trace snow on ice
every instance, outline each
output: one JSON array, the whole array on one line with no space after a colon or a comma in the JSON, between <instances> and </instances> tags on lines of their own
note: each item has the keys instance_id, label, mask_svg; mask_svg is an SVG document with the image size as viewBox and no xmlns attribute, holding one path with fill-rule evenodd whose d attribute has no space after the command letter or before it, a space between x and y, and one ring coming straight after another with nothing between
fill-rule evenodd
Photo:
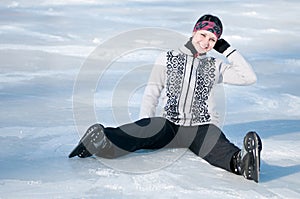
<instances>
[{"instance_id":1,"label":"snow on ice","mask_svg":"<svg viewBox=\"0 0 300 199\"><path fill-rule=\"evenodd\" d=\"M290 0L244 1L234 0L218 1L174 0L160 1L156 0L146 1L142 0L110 1L82 0L62 1L58 0L28 1L23 0L9 1L5 0L0 3L0 58L1 62L0 85L0 198L300 198L300 95L300 55L299 38L300 26L298 9L300 5L299 1ZM86 127L75 122L73 100L74 95L73 88L81 68L89 56L98 46L117 35L131 30L148 27L165 28L189 37L194 23L201 14L211 13L221 17L225 27L223 37L240 50L252 65L258 76L258 82L254 85L246 87L224 86L226 100L223 129L230 140L241 147L243 137L248 130L255 130L260 134L263 141L261 181L257 184L212 166L185 149L164 149L157 151L140 151L115 160L66 158L78 141ZM150 66L158 52L158 49L141 49L129 52L113 61L97 86L93 88L95 114L98 121L106 125L114 126L124 122L137 119L144 84L150 69L138 70L142 66ZM139 85L133 90L126 90L126 86L120 90L116 82L122 83L124 77ZM124 103L113 101L117 90L129 96ZM87 119L86 124L94 122L86 114L81 116ZM149 41L139 40L143 45ZM119 115L116 120L115 112Z\"/></svg>"}]
</instances>

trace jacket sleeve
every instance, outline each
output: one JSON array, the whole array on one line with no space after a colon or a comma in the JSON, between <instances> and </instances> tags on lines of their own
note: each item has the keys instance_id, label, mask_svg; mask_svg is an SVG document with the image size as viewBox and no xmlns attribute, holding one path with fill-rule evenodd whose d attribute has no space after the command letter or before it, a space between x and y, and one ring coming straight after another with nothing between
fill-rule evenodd
<instances>
[{"instance_id":1,"label":"jacket sleeve","mask_svg":"<svg viewBox=\"0 0 300 199\"><path fill-rule=\"evenodd\" d=\"M156 108L159 102L159 99L161 95L161 93L164 87L165 82L166 58L166 53L161 53L163 54L159 55L154 65L147 84L145 89L141 105L139 117L142 118L154 117L156 112Z\"/></svg>"},{"instance_id":2,"label":"jacket sleeve","mask_svg":"<svg viewBox=\"0 0 300 199\"><path fill-rule=\"evenodd\" d=\"M224 83L238 85L249 85L255 83L257 80L256 74L254 72L250 64L246 61L242 55L233 48L231 47L230 47L222 54L227 57L229 63L224 63L222 62L220 66L220 71L222 75L222 82Z\"/></svg>"}]
</instances>

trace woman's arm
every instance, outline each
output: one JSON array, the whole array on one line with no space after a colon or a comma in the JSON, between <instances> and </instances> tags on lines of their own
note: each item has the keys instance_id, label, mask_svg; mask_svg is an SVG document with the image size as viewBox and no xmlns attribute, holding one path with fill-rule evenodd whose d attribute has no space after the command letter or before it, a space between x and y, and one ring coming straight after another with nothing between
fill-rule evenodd
<instances>
[{"instance_id":1,"label":"woman's arm","mask_svg":"<svg viewBox=\"0 0 300 199\"><path fill-rule=\"evenodd\" d=\"M242 55L233 48L232 47L228 47L223 53L227 58L229 62L229 64L223 63L221 63L221 70L223 81L224 83L238 85L249 85L255 83L257 80L256 74L254 72L250 64L246 61Z\"/></svg>"},{"instance_id":2,"label":"woman's arm","mask_svg":"<svg viewBox=\"0 0 300 199\"><path fill-rule=\"evenodd\" d=\"M156 108L158 104L162 89L164 88L165 80L166 60L166 53L162 53L157 59L153 67L151 74L144 92L140 110L140 118L144 118L153 117L155 116Z\"/></svg>"}]
</instances>

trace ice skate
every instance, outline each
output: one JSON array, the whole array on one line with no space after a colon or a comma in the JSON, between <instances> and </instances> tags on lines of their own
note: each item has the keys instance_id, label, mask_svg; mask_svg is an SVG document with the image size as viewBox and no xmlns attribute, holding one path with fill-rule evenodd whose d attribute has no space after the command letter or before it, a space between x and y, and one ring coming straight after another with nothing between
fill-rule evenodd
<instances>
[{"instance_id":1,"label":"ice skate","mask_svg":"<svg viewBox=\"0 0 300 199\"><path fill-rule=\"evenodd\" d=\"M240 154L241 162L241 173L246 179L253 180L256 182L260 181L259 180L260 164L260 155L262 148L262 143L260 137L254 132L250 132L244 137L243 148Z\"/></svg>"},{"instance_id":2,"label":"ice skate","mask_svg":"<svg viewBox=\"0 0 300 199\"><path fill-rule=\"evenodd\" d=\"M98 149L103 143L103 142L106 138L104 132L104 128L102 125L98 124L95 124L88 128L88 129L84 135L81 139L78 144L70 154L69 157L70 158L77 156L81 158L84 158L89 157L96 153Z\"/></svg>"}]
</instances>

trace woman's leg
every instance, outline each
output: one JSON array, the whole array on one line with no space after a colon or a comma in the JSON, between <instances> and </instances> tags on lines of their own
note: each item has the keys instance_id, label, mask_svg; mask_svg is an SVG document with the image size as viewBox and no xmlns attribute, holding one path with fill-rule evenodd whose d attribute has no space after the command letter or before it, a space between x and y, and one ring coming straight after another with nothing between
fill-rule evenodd
<instances>
[{"instance_id":1,"label":"woman's leg","mask_svg":"<svg viewBox=\"0 0 300 199\"><path fill-rule=\"evenodd\" d=\"M137 121L133 123L126 124L115 128L110 127L104 128L104 133L106 137L112 144L109 151L109 156L105 149L101 149L96 155L101 157L112 158L118 157L140 149L158 149L162 148L172 141L176 134L178 128L176 125L162 117L154 117L152 118L145 118Z\"/></svg>"},{"instance_id":2,"label":"woman's leg","mask_svg":"<svg viewBox=\"0 0 300 199\"><path fill-rule=\"evenodd\" d=\"M216 126L211 124L204 125L198 126L198 130L194 140L192 144L190 145L189 149L197 155L201 157L211 164L218 167L222 168L228 171L233 172L231 167L231 162L233 155L237 153L237 152L241 150L229 141L221 130Z\"/></svg>"}]
</instances>

